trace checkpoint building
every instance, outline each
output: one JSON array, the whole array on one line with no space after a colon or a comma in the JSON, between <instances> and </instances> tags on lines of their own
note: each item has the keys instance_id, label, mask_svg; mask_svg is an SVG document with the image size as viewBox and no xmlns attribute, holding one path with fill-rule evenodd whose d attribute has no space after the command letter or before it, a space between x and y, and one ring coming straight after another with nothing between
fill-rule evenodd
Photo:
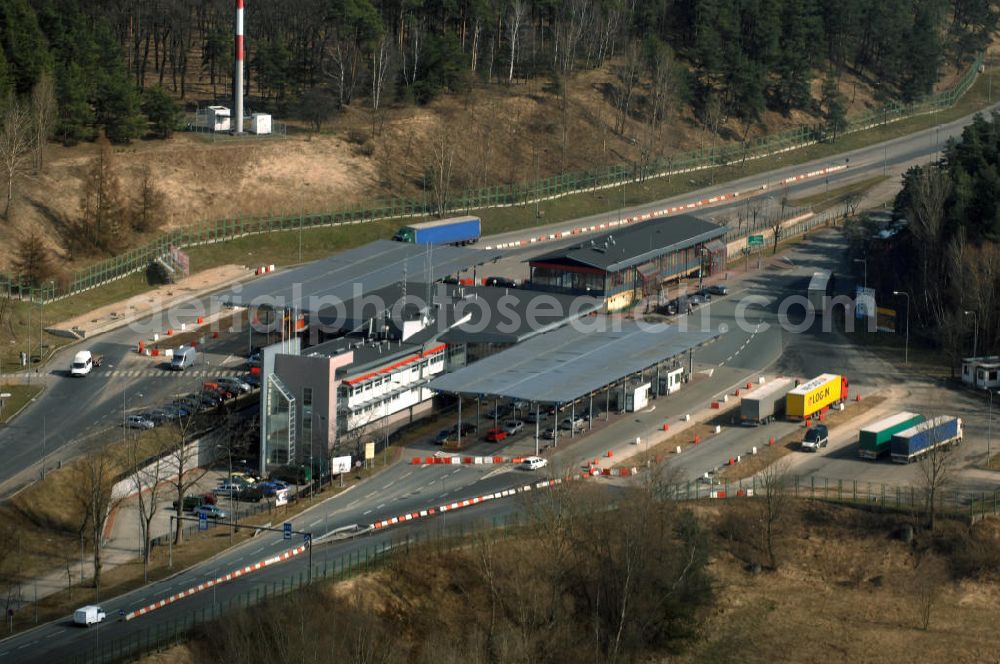
<instances>
[{"instance_id":1,"label":"checkpoint building","mask_svg":"<svg viewBox=\"0 0 1000 664\"><path fill-rule=\"evenodd\" d=\"M643 297L656 294L664 282L702 274L714 273L725 269L726 254L724 241L727 228L691 215L680 215L647 221L584 241L578 244L539 256L529 261L532 286L536 288L566 293L589 295L603 299L607 311L622 310Z\"/></svg>"}]
</instances>

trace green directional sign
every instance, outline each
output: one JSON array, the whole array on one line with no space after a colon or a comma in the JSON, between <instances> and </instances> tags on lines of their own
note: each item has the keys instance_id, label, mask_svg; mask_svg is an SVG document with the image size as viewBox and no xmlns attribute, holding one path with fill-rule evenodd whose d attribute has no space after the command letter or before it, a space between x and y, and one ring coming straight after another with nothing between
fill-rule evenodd
<instances>
[{"instance_id":1,"label":"green directional sign","mask_svg":"<svg viewBox=\"0 0 1000 664\"><path fill-rule=\"evenodd\" d=\"M764 246L764 235L749 235L748 238L748 246Z\"/></svg>"}]
</instances>

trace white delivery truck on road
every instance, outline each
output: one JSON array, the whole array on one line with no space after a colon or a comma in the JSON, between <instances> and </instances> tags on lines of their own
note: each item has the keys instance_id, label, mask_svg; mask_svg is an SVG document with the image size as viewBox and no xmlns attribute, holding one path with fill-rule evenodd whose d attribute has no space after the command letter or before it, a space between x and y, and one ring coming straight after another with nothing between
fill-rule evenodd
<instances>
[{"instance_id":1,"label":"white delivery truck on road","mask_svg":"<svg viewBox=\"0 0 1000 664\"><path fill-rule=\"evenodd\" d=\"M105 611L99 606L88 605L80 608L74 612L73 619L75 624L88 627L92 624L97 624L104 621L106 617Z\"/></svg>"},{"instance_id":2,"label":"white delivery truck on road","mask_svg":"<svg viewBox=\"0 0 1000 664\"><path fill-rule=\"evenodd\" d=\"M101 355L97 355L88 350L76 352L70 370L70 376L85 376L91 372L94 367L100 367L103 359Z\"/></svg>"},{"instance_id":3,"label":"white delivery truck on road","mask_svg":"<svg viewBox=\"0 0 1000 664\"><path fill-rule=\"evenodd\" d=\"M182 346L173 353L172 362L171 360L170 369L176 371L182 371L189 367L193 366L196 360L197 352L193 346L187 347Z\"/></svg>"}]
</instances>

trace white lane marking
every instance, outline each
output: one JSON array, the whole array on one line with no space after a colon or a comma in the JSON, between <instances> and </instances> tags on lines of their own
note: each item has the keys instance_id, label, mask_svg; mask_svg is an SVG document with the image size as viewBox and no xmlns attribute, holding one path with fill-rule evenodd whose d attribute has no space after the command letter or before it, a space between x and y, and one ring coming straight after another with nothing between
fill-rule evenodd
<instances>
[{"instance_id":1,"label":"white lane marking","mask_svg":"<svg viewBox=\"0 0 1000 664\"><path fill-rule=\"evenodd\" d=\"M385 503L380 503L382 504L377 505L375 509L382 509L385 505Z\"/></svg>"},{"instance_id":2,"label":"white lane marking","mask_svg":"<svg viewBox=\"0 0 1000 664\"><path fill-rule=\"evenodd\" d=\"M410 471L402 475L400 479L404 479L412 475L412 471Z\"/></svg>"},{"instance_id":3,"label":"white lane marking","mask_svg":"<svg viewBox=\"0 0 1000 664\"><path fill-rule=\"evenodd\" d=\"M363 513L363 516L365 516L371 513L374 510L369 509Z\"/></svg>"},{"instance_id":4,"label":"white lane marking","mask_svg":"<svg viewBox=\"0 0 1000 664\"><path fill-rule=\"evenodd\" d=\"M364 496L365 498L369 498L375 495L376 493L377 492L373 491Z\"/></svg>"},{"instance_id":5,"label":"white lane marking","mask_svg":"<svg viewBox=\"0 0 1000 664\"><path fill-rule=\"evenodd\" d=\"M443 498L447 496L448 494L448 492L447 492L440 494L439 498Z\"/></svg>"},{"instance_id":6,"label":"white lane marking","mask_svg":"<svg viewBox=\"0 0 1000 664\"><path fill-rule=\"evenodd\" d=\"M322 523L323 519L319 519L310 524L311 529L312 528L314 528L317 526L321 523Z\"/></svg>"},{"instance_id":7,"label":"white lane marking","mask_svg":"<svg viewBox=\"0 0 1000 664\"><path fill-rule=\"evenodd\" d=\"M456 468L451 474L453 475L461 471L461 468Z\"/></svg>"},{"instance_id":8,"label":"white lane marking","mask_svg":"<svg viewBox=\"0 0 1000 664\"><path fill-rule=\"evenodd\" d=\"M346 508L349 508L353 506L360 501L358 499L354 499L356 500L353 500L346 505Z\"/></svg>"}]
</instances>

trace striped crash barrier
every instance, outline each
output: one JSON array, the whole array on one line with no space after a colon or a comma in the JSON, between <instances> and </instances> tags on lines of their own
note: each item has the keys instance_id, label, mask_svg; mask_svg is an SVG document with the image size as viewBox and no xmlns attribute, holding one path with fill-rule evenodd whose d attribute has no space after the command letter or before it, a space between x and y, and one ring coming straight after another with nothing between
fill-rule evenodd
<instances>
[{"instance_id":1,"label":"striped crash barrier","mask_svg":"<svg viewBox=\"0 0 1000 664\"><path fill-rule=\"evenodd\" d=\"M205 582L126 614L124 618L127 621L140 617L168 605L195 594L240 577L260 570L266 567L283 562L306 551L306 544L301 546L288 550L265 560L241 568L227 574Z\"/></svg>"},{"instance_id":2,"label":"striped crash barrier","mask_svg":"<svg viewBox=\"0 0 1000 664\"><path fill-rule=\"evenodd\" d=\"M485 250L505 249L522 247L533 243L566 238L576 235L601 230L605 230L627 224L649 220L727 201L759 191L767 190L769 185L765 184L757 188L741 192L735 192L723 194L685 204L604 223L596 226L580 227L564 231L558 231L545 235L533 237L528 240L517 240L484 247ZM780 186L825 175L847 169L847 165L837 165L792 176L778 181Z\"/></svg>"},{"instance_id":3,"label":"striped crash barrier","mask_svg":"<svg viewBox=\"0 0 1000 664\"><path fill-rule=\"evenodd\" d=\"M446 456L424 457L415 456L411 458L411 465L424 467L430 465L492 465L508 463L513 464L522 464L527 457L521 456L510 457L496 456L463 456L455 455L453 456Z\"/></svg>"},{"instance_id":4,"label":"striped crash barrier","mask_svg":"<svg viewBox=\"0 0 1000 664\"><path fill-rule=\"evenodd\" d=\"M451 511L484 503L488 501L509 497L519 494L551 487L562 483L565 479L555 478L534 483L485 495L441 505L437 509L432 508L409 513L371 523L371 529L382 529L393 526ZM577 480L578 476L568 476L564 481Z\"/></svg>"}]
</instances>

